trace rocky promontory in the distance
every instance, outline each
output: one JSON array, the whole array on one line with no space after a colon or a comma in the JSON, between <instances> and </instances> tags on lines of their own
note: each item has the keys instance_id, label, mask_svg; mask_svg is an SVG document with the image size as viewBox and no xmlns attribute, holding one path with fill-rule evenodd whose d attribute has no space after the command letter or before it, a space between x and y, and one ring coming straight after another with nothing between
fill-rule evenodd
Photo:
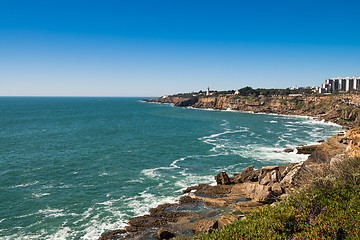
<instances>
[{"instance_id":1,"label":"rocky promontory in the distance","mask_svg":"<svg viewBox=\"0 0 360 240\"><path fill-rule=\"evenodd\" d=\"M244 96L231 93L207 95L191 93L144 100L148 102L169 103L182 107L207 108L222 110L248 111L255 112L311 116L321 120L330 121L342 125L349 130L345 133L341 132L325 141L319 141L318 145L297 147L297 154L309 154L308 160L302 162L276 166L265 166L260 169L249 166L240 173L228 176L226 172L220 172L214 177L218 185L214 186L203 184L190 187L183 191L183 195L176 204L163 204L149 211L148 215L131 218L125 228L103 234L99 239L167 239L194 235L204 232L211 232L238 220L244 220L252 212L265 205L274 204L289 195L295 190L305 186L313 177L322 172L335 166L349 157L360 157L360 133L357 127L360 121L360 95L354 94L318 95L311 94L305 95L273 95L251 94ZM294 149L285 149L284 152L290 152Z\"/></svg>"},{"instance_id":2,"label":"rocky promontory in the distance","mask_svg":"<svg viewBox=\"0 0 360 240\"><path fill-rule=\"evenodd\" d=\"M143 100L148 102L169 103L181 107L190 107L204 109L231 110L238 111L248 111L256 113L271 113L289 115L298 115L315 117L320 120L328 121L350 127L358 126L360 122L360 95L352 93L341 93L329 95L309 93L303 94L289 94L289 92L278 90L277 94L266 94L266 90L258 91L248 88L243 95L233 93L228 91L224 92L213 92L212 95L207 95L202 92L198 93L178 94L170 96L166 96L159 98Z\"/></svg>"}]
</instances>

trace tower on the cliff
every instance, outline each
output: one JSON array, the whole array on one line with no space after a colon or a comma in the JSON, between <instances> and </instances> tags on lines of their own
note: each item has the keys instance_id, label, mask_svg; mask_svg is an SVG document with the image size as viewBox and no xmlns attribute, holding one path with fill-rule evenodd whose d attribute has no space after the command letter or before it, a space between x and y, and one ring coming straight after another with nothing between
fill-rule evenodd
<instances>
[{"instance_id":1,"label":"tower on the cliff","mask_svg":"<svg viewBox=\"0 0 360 240\"><path fill-rule=\"evenodd\" d=\"M208 86L206 94L207 96L210 95L210 90Z\"/></svg>"}]
</instances>

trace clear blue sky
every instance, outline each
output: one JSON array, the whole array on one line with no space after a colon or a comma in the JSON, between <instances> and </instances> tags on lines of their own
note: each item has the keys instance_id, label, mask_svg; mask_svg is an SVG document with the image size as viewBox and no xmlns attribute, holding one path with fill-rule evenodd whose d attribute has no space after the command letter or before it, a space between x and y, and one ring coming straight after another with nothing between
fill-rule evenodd
<instances>
[{"instance_id":1,"label":"clear blue sky","mask_svg":"<svg viewBox=\"0 0 360 240\"><path fill-rule=\"evenodd\" d=\"M208 87L219 90L238 89L246 86L266 88L284 88L296 85L302 86L319 85L327 78L360 75L360 1L274 0L199 1L195 0L127 0L100 1L86 0L81 1L55 0L32 1L0 0L0 96L158 96L175 93L204 90Z\"/></svg>"}]
</instances>

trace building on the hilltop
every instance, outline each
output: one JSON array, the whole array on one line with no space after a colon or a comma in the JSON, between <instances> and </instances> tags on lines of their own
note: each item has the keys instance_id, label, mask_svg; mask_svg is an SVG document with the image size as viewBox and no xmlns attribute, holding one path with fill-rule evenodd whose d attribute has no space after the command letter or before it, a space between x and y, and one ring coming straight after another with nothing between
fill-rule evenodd
<instances>
[{"instance_id":1,"label":"building on the hilltop","mask_svg":"<svg viewBox=\"0 0 360 240\"><path fill-rule=\"evenodd\" d=\"M208 97L210 94L210 88L208 86L206 94Z\"/></svg>"},{"instance_id":2,"label":"building on the hilltop","mask_svg":"<svg viewBox=\"0 0 360 240\"><path fill-rule=\"evenodd\" d=\"M339 91L348 91L353 89L356 90L360 90L360 77L359 77L353 76L355 77L347 77L343 78L337 77L339 78L326 79L324 85L323 83L319 89L319 93L327 93Z\"/></svg>"},{"instance_id":3,"label":"building on the hilltop","mask_svg":"<svg viewBox=\"0 0 360 240\"><path fill-rule=\"evenodd\" d=\"M291 90L303 90L304 88L305 87L300 87L296 85L295 86L288 88Z\"/></svg>"}]
</instances>

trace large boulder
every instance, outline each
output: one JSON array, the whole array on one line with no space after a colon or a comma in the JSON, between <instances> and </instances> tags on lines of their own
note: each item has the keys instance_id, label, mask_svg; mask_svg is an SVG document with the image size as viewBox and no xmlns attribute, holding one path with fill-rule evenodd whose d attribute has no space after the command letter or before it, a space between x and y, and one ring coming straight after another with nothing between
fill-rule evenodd
<instances>
[{"instance_id":1,"label":"large boulder","mask_svg":"<svg viewBox=\"0 0 360 240\"><path fill-rule=\"evenodd\" d=\"M195 235L199 234L203 232L207 232L210 233L218 228L218 221L216 220L202 219L198 219L194 224L192 230Z\"/></svg>"},{"instance_id":2,"label":"large boulder","mask_svg":"<svg viewBox=\"0 0 360 240\"><path fill-rule=\"evenodd\" d=\"M226 173L227 172L222 172L218 173L215 177L215 179L218 185L230 185L231 183L230 179Z\"/></svg>"},{"instance_id":3,"label":"large boulder","mask_svg":"<svg viewBox=\"0 0 360 240\"><path fill-rule=\"evenodd\" d=\"M243 190L246 197L252 199L257 202L264 203L271 203L275 201L275 200L271 191L271 188L268 186L263 185L258 183L246 182L248 183L243 183Z\"/></svg>"},{"instance_id":4,"label":"large boulder","mask_svg":"<svg viewBox=\"0 0 360 240\"><path fill-rule=\"evenodd\" d=\"M263 185L267 185L270 183L272 184L279 181L279 166L265 166L260 170L259 179L259 183Z\"/></svg>"},{"instance_id":5,"label":"large boulder","mask_svg":"<svg viewBox=\"0 0 360 240\"><path fill-rule=\"evenodd\" d=\"M169 230L165 228L161 228L157 230L155 234L155 236L156 238L161 240L164 239L169 239L174 237L174 234Z\"/></svg>"},{"instance_id":6,"label":"large boulder","mask_svg":"<svg viewBox=\"0 0 360 240\"><path fill-rule=\"evenodd\" d=\"M246 168L239 174L233 175L235 176L230 179L235 183L241 183L245 182L252 181L254 182L258 180L258 172L254 171L254 167L255 166L251 165L250 166Z\"/></svg>"},{"instance_id":7,"label":"large boulder","mask_svg":"<svg viewBox=\"0 0 360 240\"><path fill-rule=\"evenodd\" d=\"M282 194L283 193L283 189L281 188L280 183L276 182L278 183L274 183L271 187L271 191L278 195Z\"/></svg>"},{"instance_id":8,"label":"large boulder","mask_svg":"<svg viewBox=\"0 0 360 240\"><path fill-rule=\"evenodd\" d=\"M283 187L293 187L298 184L297 183L298 176L301 170L304 166L304 162L301 162L293 166L292 167L288 172L283 178L280 183L280 186Z\"/></svg>"}]
</instances>

